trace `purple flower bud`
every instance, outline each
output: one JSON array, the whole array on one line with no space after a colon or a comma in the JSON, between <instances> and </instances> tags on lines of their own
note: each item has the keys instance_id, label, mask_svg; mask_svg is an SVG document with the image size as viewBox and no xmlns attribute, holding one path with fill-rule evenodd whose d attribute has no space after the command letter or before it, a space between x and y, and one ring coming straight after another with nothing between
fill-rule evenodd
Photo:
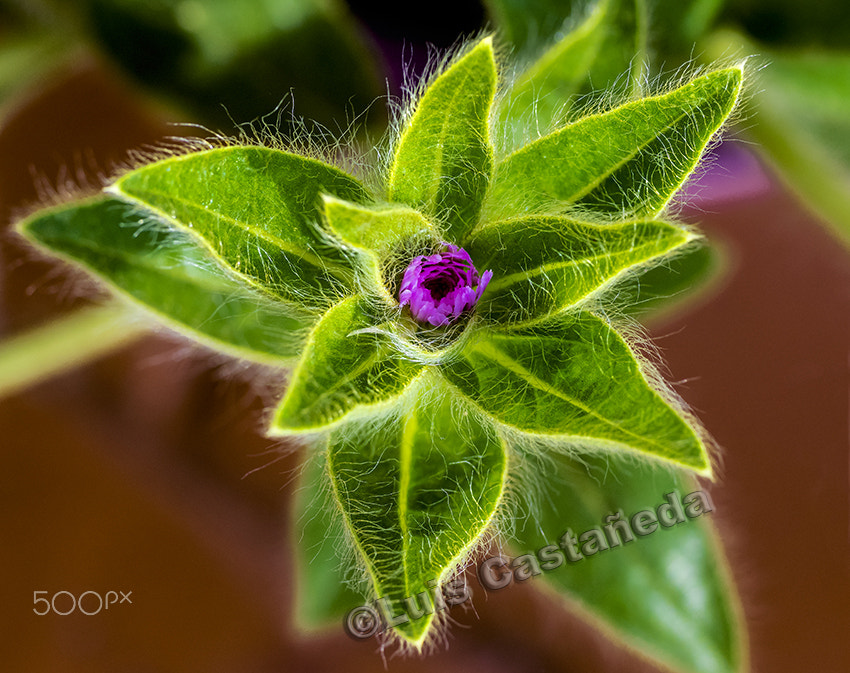
<instances>
[{"instance_id":1,"label":"purple flower bud","mask_svg":"<svg viewBox=\"0 0 850 673\"><path fill-rule=\"evenodd\" d=\"M415 320L436 326L448 325L460 316L462 312L474 306L484 291L492 276L492 270L485 271L480 277L466 251L452 244L442 243L448 250L428 256L418 256L413 259L404 273L399 294L399 302L401 306L409 305Z\"/></svg>"}]
</instances>

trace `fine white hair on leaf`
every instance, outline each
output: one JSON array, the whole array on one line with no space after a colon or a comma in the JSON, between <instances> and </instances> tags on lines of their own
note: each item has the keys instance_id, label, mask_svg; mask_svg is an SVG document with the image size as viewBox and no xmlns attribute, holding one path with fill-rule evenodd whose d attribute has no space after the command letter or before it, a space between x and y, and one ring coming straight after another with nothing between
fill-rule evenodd
<instances>
[{"instance_id":1,"label":"fine white hair on leaf","mask_svg":"<svg viewBox=\"0 0 850 673\"><path fill-rule=\"evenodd\" d=\"M350 113L344 126L340 125L335 131L319 123L297 115L294 110L294 94L284 97L274 110L251 121L234 124L236 130L230 134L212 130L200 124L175 124L176 129L183 128L193 132L184 136L177 135L164 138L159 142L130 151L126 160L115 167L109 175L110 182L130 171L157 161L220 148L245 146L270 148L312 158L337 167L360 179L368 188L378 192L380 183L375 152L362 138L361 134L369 135L365 120L368 109L356 114Z\"/></svg>"},{"instance_id":2,"label":"fine white hair on leaf","mask_svg":"<svg viewBox=\"0 0 850 673\"><path fill-rule=\"evenodd\" d=\"M354 544L350 541L350 534L345 525L345 521L333 491L327 463L327 445L317 447L314 442L304 451L305 457L299 469L301 473L311 471L321 475L317 483L301 484L300 489L309 491L315 489L316 492L305 496L319 499L321 508L326 515L330 527L327 531L326 538L330 542L337 557L339 575L352 591L360 595L365 600L372 592L371 582L366 567L358 557ZM296 521L296 530L306 526L307 520ZM315 550L305 549L304 553L308 558ZM309 463L313 463L316 470L309 470ZM312 516L321 516L317 510ZM306 516L305 511L300 516Z\"/></svg>"},{"instance_id":3,"label":"fine white hair on leaf","mask_svg":"<svg viewBox=\"0 0 850 673\"><path fill-rule=\"evenodd\" d=\"M363 116L350 117L346 126L334 131L294 115L294 98L286 97L275 110L251 122L238 125L235 135L227 135L192 126L205 137L170 137L155 145L135 151L111 175L98 168L92 181L89 171L65 169L54 183L37 176L41 202L62 203L94 191L125 172L156 161L217 148L240 146L267 147L311 157L338 167L358 177L378 199L385 197L382 178L387 174L400 137L415 112L418 99L438 75L476 43L478 35L439 55L432 51L423 76L415 78L406 73L401 99L387 99L391 119L389 133L367 150L358 137ZM507 447L508 476L498 509L479 536L464 548L440 579L445 580L465 570L479 548L514 537L519 526L535 525L544 502L552 496L552 486L541 475L552 474L557 454L569 456L580 468L584 452L605 457L611 446L581 444L569 436L536 436L501 425L463 398L436 373L422 376L408 391L387 404L356 410L334 425L333 432L351 442L366 442L384 425L403 422L419 404L437 403L439 396L450 395L450 414L461 436L471 433L471 419L495 429ZM643 377L680 416L684 417L708 448L712 464L717 464L719 451L680 397L661 374L657 349L637 323L604 307L619 282L644 270L649 263L624 272L586 299L582 307L611 322L634 354ZM352 333L376 333L390 341L400 357L426 365L447 364L457 357L480 323L475 317L447 332L403 325L400 307L384 302L375 325ZM357 553L330 484L325 448L309 452L307 460L321 462L323 478L317 488L334 524L328 533L339 556L341 574L364 596L371 590L366 566ZM567 124L585 115L610 110L639 94L627 93L630 74L625 72L611 91L589 94L560 115ZM266 401L273 397L282 377L281 370L249 365L227 358L218 371L222 377L243 376L254 382L252 390ZM395 249L382 262L385 285L392 286L414 254L421 254L435 241L423 240ZM673 74L642 82L639 89L660 93L682 86L704 72L691 62ZM627 213L620 213L607 217L573 206L554 203L534 206L530 214L561 214L594 223L607 223ZM161 231L158 247L176 246L180 238L158 218L139 207L131 224L141 231ZM336 239L322 220L310 223L320 244L341 249L354 261L361 253ZM509 213L527 212L526 204L516 199L509 203L485 203L484 218L501 219ZM440 611L424 645L428 650L446 642L448 611ZM673 468L633 452L618 452L624 460L662 470ZM536 127L533 105L522 143L537 139L546 129ZM498 152L504 153L508 134L516 131L502 126L492 133ZM327 430L293 440L294 444L320 445L328 434ZM553 292L551 279L542 273L538 292ZM211 256L203 270L227 273ZM521 70L502 68L502 80L513 81ZM372 292L365 279L354 277L355 286L368 294ZM415 649L390 632L386 637L404 648ZM306 337L306 327L301 334L274 335L282 339ZM676 210L679 201L668 203L665 215ZM717 133L708 147L720 141ZM318 314L319 302L310 308ZM267 297L258 297L258 301L273 301Z\"/></svg>"},{"instance_id":4,"label":"fine white hair on leaf","mask_svg":"<svg viewBox=\"0 0 850 673\"><path fill-rule=\"evenodd\" d=\"M405 63L400 97L389 99L388 104L390 115L389 131L387 135L387 148L383 154L381 169L384 176L389 175L389 171L398 142L417 110L417 105L422 96L436 79L441 75L454 63L475 47L480 40L490 35L490 31L482 30L475 34L460 38L449 49L439 50L432 45L428 45L427 61L421 73L411 71L409 63ZM497 63L501 63L504 50L497 44L493 45Z\"/></svg>"}]
</instances>

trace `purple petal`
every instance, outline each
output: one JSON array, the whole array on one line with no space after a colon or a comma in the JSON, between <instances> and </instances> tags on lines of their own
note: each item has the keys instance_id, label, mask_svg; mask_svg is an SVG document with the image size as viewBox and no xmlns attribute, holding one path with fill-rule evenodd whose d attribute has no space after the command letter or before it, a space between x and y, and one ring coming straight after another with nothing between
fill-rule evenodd
<instances>
[{"instance_id":1,"label":"purple petal","mask_svg":"<svg viewBox=\"0 0 850 673\"><path fill-rule=\"evenodd\" d=\"M404 272L399 294L399 302L401 306L409 305L412 314L417 321L437 326L450 324L465 311L474 307L492 277L492 271L486 270L480 278L467 251L453 244L443 243L444 251L427 256L416 256Z\"/></svg>"}]
</instances>

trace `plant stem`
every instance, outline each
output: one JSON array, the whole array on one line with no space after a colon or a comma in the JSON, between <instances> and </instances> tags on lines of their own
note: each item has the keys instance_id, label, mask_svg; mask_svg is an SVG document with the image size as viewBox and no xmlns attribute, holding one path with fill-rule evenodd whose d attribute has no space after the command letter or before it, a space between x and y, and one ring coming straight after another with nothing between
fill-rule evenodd
<instances>
[{"instance_id":1,"label":"plant stem","mask_svg":"<svg viewBox=\"0 0 850 673\"><path fill-rule=\"evenodd\" d=\"M0 342L0 398L17 392L50 377L86 363L133 341L147 330L142 323L134 320L126 308L116 303L81 310Z\"/></svg>"}]
</instances>

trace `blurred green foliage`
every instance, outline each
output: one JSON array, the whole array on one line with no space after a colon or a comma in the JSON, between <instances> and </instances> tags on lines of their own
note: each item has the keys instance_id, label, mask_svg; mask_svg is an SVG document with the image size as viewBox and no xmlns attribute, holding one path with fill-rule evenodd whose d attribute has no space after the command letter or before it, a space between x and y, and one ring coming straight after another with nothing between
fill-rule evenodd
<instances>
[{"instance_id":1,"label":"blurred green foliage","mask_svg":"<svg viewBox=\"0 0 850 673\"><path fill-rule=\"evenodd\" d=\"M103 55L163 101L176 105L185 117L226 130L236 124L250 122L281 109L280 131L291 132L294 114L338 130L335 124L345 124L366 109L384 92L375 49L343 2L336 0L188 0L81 0L77 2L5 2L0 5L0 13L9 25L0 53L0 88L3 60L11 61L20 50L18 34L42 35L39 48L45 49L48 42L71 46L85 45ZM375 106L375 124L384 122L383 110Z\"/></svg>"}]
</instances>

